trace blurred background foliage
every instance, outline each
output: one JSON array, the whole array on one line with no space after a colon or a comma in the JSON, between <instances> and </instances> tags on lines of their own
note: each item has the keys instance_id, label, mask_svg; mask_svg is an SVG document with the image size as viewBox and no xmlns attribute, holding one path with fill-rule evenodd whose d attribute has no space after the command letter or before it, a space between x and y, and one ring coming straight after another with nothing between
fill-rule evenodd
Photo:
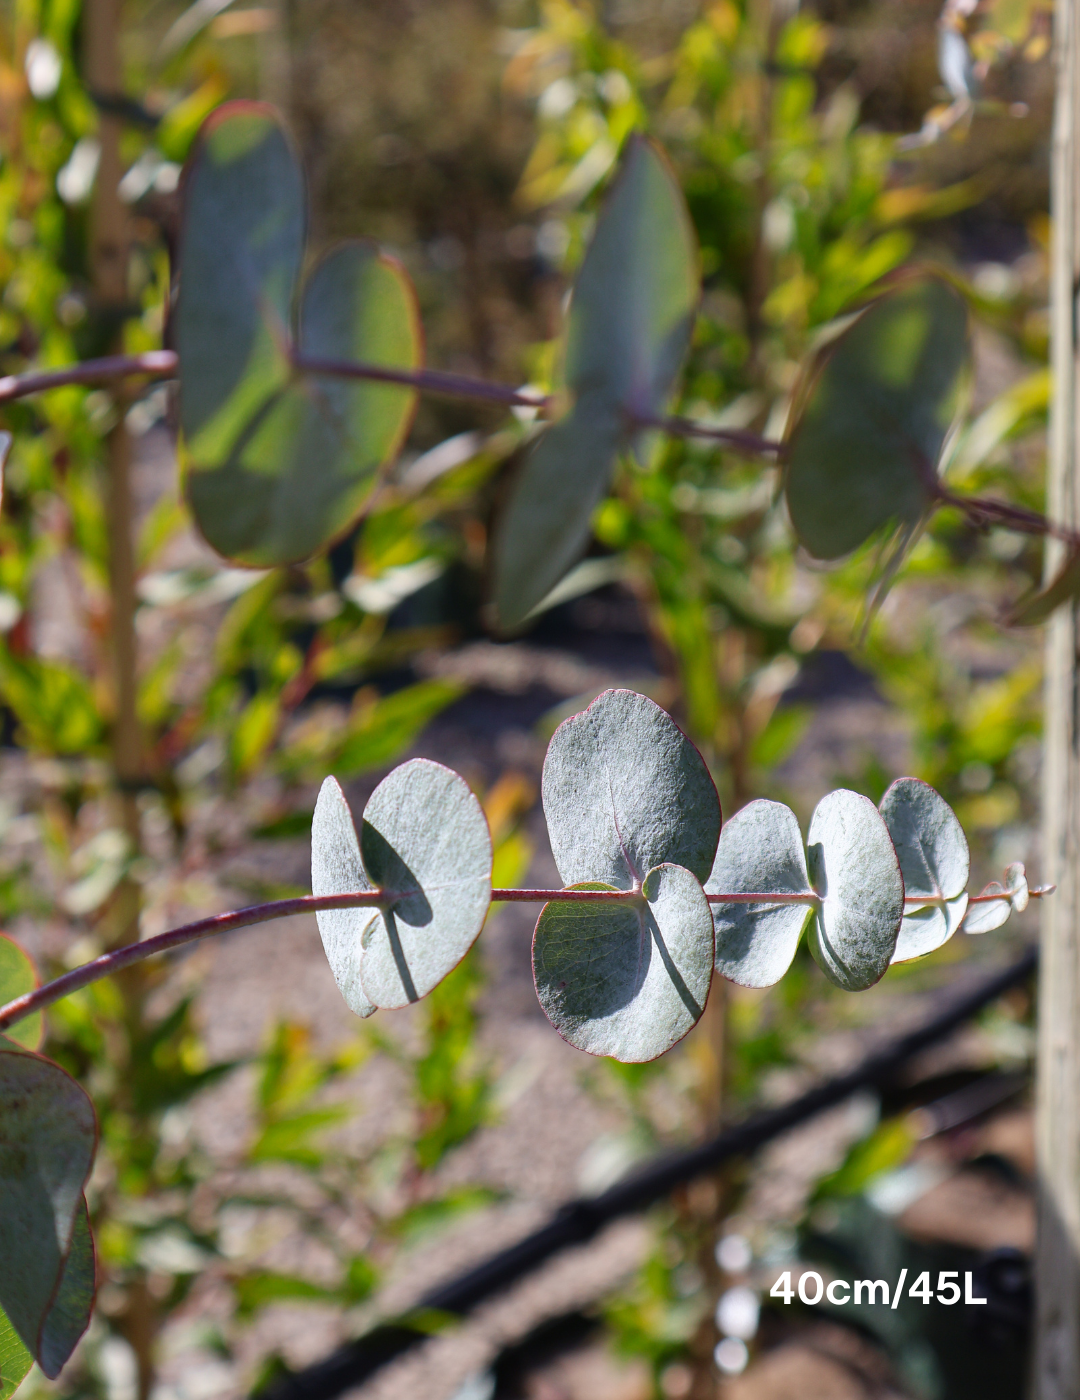
<instances>
[{"instance_id":1,"label":"blurred background foliage","mask_svg":"<svg viewBox=\"0 0 1080 1400\"><path fill-rule=\"evenodd\" d=\"M623 138L642 127L663 141L686 193L703 251L704 297L678 411L723 426L781 435L804 357L827 325L904 262L941 262L963 283L976 316L973 402L949 466L953 484L1040 508L1047 390L1048 7L1037 0L986 0L964 22L987 72L980 97L944 140L902 143L950 100L937 67L939 0L404 0L272 0L248 5L129 0L123 10L124 93L90 93L82 79L79 0L4 0L0 52L0 367L5 374L100 354L120 335L131 353L163 342L180 167L202 119L227 96L265 97L287 111L308 169L314 254L343 236L373 235L404 261L418 288L432 365L548 387L565 293ZM469 685L429 660L484 634L485 551L490 521L529 424L491 407L425 398L404 456L370 516L324 560L263 574L225 568L192 536L168 445L169 395L157 387L130 404L103 390L64 389L5 409L15 439L0 518L0 698L9 757L0 911L43 926L33 950L49 968L84 960L116 936L123 882L139 883L146 931L221 898L206 873L207 857L306 831L314 785L329 771L346 780L386 767ZM652 651L660 697L707 754L728 813L757 795L784 796L805 818L819 793L840 782L878 798L899 770L927 778L959 811L981 877L1013 859L1035 858L1040 684L1038 636L1001 629L1001 618L1042 573L1039 544L941 512L904 561L878 611L867 608L889 558L880 544L827 571L797 555L777 497L776 469L689 439L655 441L645 468L626 462L596 516L590 553L532 639L542 647L576 633L590 601L629 610ZM369 1313L382 1271L420 1238L492 1198L488 1187L438 1185L439 1162L498 1113L497 1074L479 1035L486 974L479 950L425 1003L419 1028L406 1042L367 1024L333 1053L317 1049L303 1025L281 1024L251 1070L253 1138L225 1174L189 1136L191 1101L238 1066L209 1062L194 1002L151 971L137 984L96 984L52 1013L49 1050L93 1089L104 1142L91 1190L103 1279L98 1321L59 1393L149 1396L168 1323L211 1268L235 1296L232 1324L206 1344L230 1365L259 1310L281 1300L333 1303L357 1326ZM662 1066L589 1071L594 1093L622 1105L632 1154L710 1127L755 1103L774 1072L805 1062L813 1037L860 1015L802 962L770 995L716 993L702 1029ZM724 1275L712 1247L747 1186L733 1176L663 1213L654 1258L606 1315L622 1352L646 1358L658 1394L711 1394L714 1303ZM102 440L122 415L136 447L141 717L151 758L140 851L117 828L110 803L109 565L101 491ZM123 115L124 192L134 231L126 307L97 304L86 256L101 110ZM398 1059L412 1088L411 1132L359 1155L336 1134L351 1114L346 1076L374 1050ZM496 884L515 884L530 863L530 782L509 771L483 794L497 843ZM283 1211L317 1248L315 1262L269 1268L256 1226L260 1211ZM961 938L928 963L893 974L915 989L934 985L973 949ZM672 1088L687 1107L673 1118L656 1107ZM251 894L284 892L268 877Z\"/></svg>"}]
</instances>

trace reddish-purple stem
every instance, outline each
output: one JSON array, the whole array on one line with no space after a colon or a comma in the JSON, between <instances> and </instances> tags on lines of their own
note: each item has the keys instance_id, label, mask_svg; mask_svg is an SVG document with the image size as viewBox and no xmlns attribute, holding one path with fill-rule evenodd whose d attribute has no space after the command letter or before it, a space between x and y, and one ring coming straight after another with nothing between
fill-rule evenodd
<instances>
[{"instance_id":1,"label":"reddish-purple stem","mask_svg":"<svg viewBox=\"0 0 1080 1400\"><path fill-rule=\"evenodd\" d=\"M178 356L168 349L130 356L109 356L58 369L0 378L0 402L10 401L55 388L71 385L85 385L133 376L173 377L178 369Z\"/></svg>"}]
</instances>

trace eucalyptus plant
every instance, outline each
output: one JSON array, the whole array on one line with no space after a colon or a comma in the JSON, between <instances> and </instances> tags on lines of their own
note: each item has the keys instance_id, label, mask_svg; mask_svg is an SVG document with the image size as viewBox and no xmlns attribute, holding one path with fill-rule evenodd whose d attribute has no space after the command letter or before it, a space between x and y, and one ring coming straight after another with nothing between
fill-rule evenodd
<instances>
[{"instance_id":1,"label":"eucalyptus plant","mask_svg":"<svg viewBox=\"0 0 1080 1400\"><path fill-rule=\"evenodd\" d=\"M782 487L797 538L816 558L839 558L885 527L895 531L897 559L935 508L949 504L976 521L1065 538L1076 556L1080 539L1030 511L946 490L941 478L962 412L969 357L967 307L959 287L942 271L908 268L840 324L806 367L782 441L669 416L694 327L701 286L698 246L680 189L659 146L639 134L629 137L573 291L553 394L425 370L414 297L403 269L369 243L344 244L305 273L304 176L283 122L265 105L229 103L206 124L185 170L171 349L111 358L4 382L0 401L67 384L146 376L178 379L181 455L188 498L199 530L221 555L247 567L286 564L327 549L369 508L408 429L419 392L450 393L536 410L541 419L522 452L492 546L491 613L500 631L521 628L576 561L621 456L646 457L650 433L703 438L783 465ZM1021 866L970 897L964 831L939 794L913 778L895 782L879 806L845 789L821 799L804 841L794 814L780 803L753 801L723 826L719 800L703 757L663 710L641 695L609 690L555 731L544 765L543 802L561 889L493 889L491 840L482 810L463 779L441 765L414 759L391 772L370 797L357 830L341 789L328 778L314 812L311 895L230 912L112 951L39 989L26 956L4 941L0 967L0 1309L0 1395L8 1394L34 1360L55 1377L87 1324L94 1294L94 1255L83 1195L97 1143L93 1107L76 1081L38 1053L41 1009L70 992L154 954L228 930L303 911L316 912L329 964L347 1003L360 1017L414 1003L436 988L470 950L494 901L540 902L531 955L538 1000L555 1029L577 1049L635 1064L659 1057L684 1037L702 1016L714 972L750 988L774 985L788 970L802 936L829 980L851 992L874 985L891 964L931 953L964 925L973 933L995 927L1033 896ZM1079 586L1075 559L1025 613L1033 621Z\"/></svg>"},{"instance_id":2,"label":"eucalyptus plant","mask_svg":"<svg viewBox=\"0 0 1080 1400\"><path fill-rule=\"evenodd\" d=\"M394 769L371 794L358 827L336 779L324 781L312 822L312 895L217 915L104 955L40 988L28 957L9 939L0 943L0 1141L0 1309L0 1377L8 1394L35 1359L47 1376L57 1376L89 1321L94 1295L94 1251L83 1193L93 1165L97 1125L88 1095L63 1069L39 1054L42 1009L79 988L154 954L221 932L308 910L315 912L330 968L349 1008L362 1017L416 1003L440 984L472 947L495 900L542 903L531 946L539 1004L558 1033L579 1050L633 1064L658 1058L686 1036L704 1012L714 971L748 988L774 985L787 972L803 933L827 978L846 991L862 991L880 980L891 964L926 955L965 925L971 933L997 926L1035 895L1018 864L980 894L968 897L968 844L951 809L929 785L907 777L892 784L878 809L862 795L838 789L818 803L804 844L794 813L778 802L753 801L725 825L708 768L694 746L660 706L635 692L610 689L555 730L543 769L543 806L563 889L492 888L492 840L483 811L463 778L441 764L415 758Z\"/></svg>"}]
</instances>

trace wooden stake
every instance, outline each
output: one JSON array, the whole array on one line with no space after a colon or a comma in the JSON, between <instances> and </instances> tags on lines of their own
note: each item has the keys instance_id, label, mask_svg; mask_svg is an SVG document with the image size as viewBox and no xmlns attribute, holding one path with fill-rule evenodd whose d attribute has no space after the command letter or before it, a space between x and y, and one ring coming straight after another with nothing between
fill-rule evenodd
<instances>
[{"instance_id":1,"label":"wooden stake","mask_svg":"<svg viewBox=\"0 0 1080 1400\"><path fill-rule=\"evenodd\" d=\"M1075 602L1054 613L1047 628L1043 856L1046 879L1058 883L1057 896L1042 905L1037 1106L1039 1222L1036 1273L1036 1323L1033 1371L1036 1400L1076 1400L1080 1395L1080 607ZM1057 90L1053 153L1052 352L1054 387L1048 486L1049 514L1068 527L1080 526L1079 353L1077 331L1077 291L1080 274L1080 0L1057 0L1055 19ZM1059 568L1064 546L1047 540L1047 577Z\"/></svg>"}]
</instances>

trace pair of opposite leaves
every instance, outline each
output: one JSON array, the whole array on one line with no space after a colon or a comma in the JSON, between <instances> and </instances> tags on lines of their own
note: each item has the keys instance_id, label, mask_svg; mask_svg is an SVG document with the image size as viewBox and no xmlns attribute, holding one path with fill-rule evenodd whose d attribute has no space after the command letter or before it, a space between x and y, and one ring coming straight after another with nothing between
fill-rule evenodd
<instances>
[{"instance_id":1,"label":"pair of opposite leaves","mask_svg":"<svg viewBox=\"0 0 1080 1400\"><path fill-rule=\"evenodd\" d=\"M97 1132L93 1107L84 1090L58 1065L36 1053L44 1030L39 1013L0 1035L0 1366L0 1400L12 1395L36 1360L48 1378L56 1378L89 1323L95 1290L95 1257L84 1193L94 1158ZM26 993L38 984L34 966L20 946L0 934L0 1005Z\"/></svg>"},{"instance_id":2,"label":"pair of opposite leaves","mask_svg":"<svg viewBox=\"0 0 1080 1400\"><path fill-rule=\"evenodd\" d=\"M233 102L215 111L199 136L185 176L175 337L180 359L180 402L189 495L199 527L218 552L248 565L271 565L306 558L346 530L361 511L409 428L417 397L411 388L297 371L293 356L364 363L393 371L418 369L423 348L414 295L403 269L368 243L345 243L319 262L300 287L305 237L303 176L293 146L272 108ZM592 513L609 485L617 454L668 407L688 347L700 294L699 248L681 190L658 146L636 135L628 143L576 281L566 328L562 372L568 408L526 451L494 544L494 602L503 628L519 626L573 564L588 538ZM954 288L937 277L907 278L865 310L818 355L798 397L785 450L785 490L797 537L817 557L836 559L892 519L914 528L926 511L968 363L967 307Z\"/></svg>"},{"instance_id":3,"label":"pair of opposite leaves","mask_svg":"<svg viewBox=\"0 0 1080 1400\"><path fill-rule=\"evenodd\" d=\"M189 497L199 527L215 550L246 565L267 566L307 558L349 527L369 499L383 469L395 456L411 422L417 395L409 388L297 370L296 358L358 362L394 371L418 369L422 358L422 338L411 284L401 267L368 243L345 243L315 265L299 292L305 240L305 200L302 172L291 142L274 110L258 104L226 103L205 123L185 172L175 333L180 362L180 410ZM678 185L655 144L632 137L575 286L562 369L573 407L529 449L495 549L495 602L503 626L516 626L570 567L588 537L591 514L609 482L618 449L633 436L635 421L662 412L686 352L700 291L696 242Z\"/></svg>"},{"instance_id":4,"label":"pair of opposite leaves","mask_svg":"<svg viewBox=\"0 0 1080 1400\"><path fill-rule=\"evenodd\" d=\"M893 784L880 813L867 798L840 790L819 803L810 827L810 878L795 816L778 802L753 802L722 828L718 796L700 753L664 712L645 696L613 689L559 727L543 764L543 802L555 862L566 887L638 895L609 902L550 901L540 913L532 943L537 997L556 1029L578 1048L628 1061L652 1060L682 1038L702 1014L713 969L747 986L771 985L785 973L809 919L813 953L831 980L851 991L869 987L897 957L919 957L950 938L964 915L967 845L953 813L931 788L911 778ZM482 810L462 778L434 762L414 759L388 775L365 807L359 841L341 788L329 778L320 793L312 830L312 888L317 896L379 889L387 894L379 906L319 913L320 930L334 975L351 1009L366 1016L379 1007L400 1007L425 995L456 965L479 933L490 902L491 845ZM780 902L709 905L707 893L778 895ZM926 897L928 904L905 917L905 877L911 894Z\"/></svg>"}]
</instances>

